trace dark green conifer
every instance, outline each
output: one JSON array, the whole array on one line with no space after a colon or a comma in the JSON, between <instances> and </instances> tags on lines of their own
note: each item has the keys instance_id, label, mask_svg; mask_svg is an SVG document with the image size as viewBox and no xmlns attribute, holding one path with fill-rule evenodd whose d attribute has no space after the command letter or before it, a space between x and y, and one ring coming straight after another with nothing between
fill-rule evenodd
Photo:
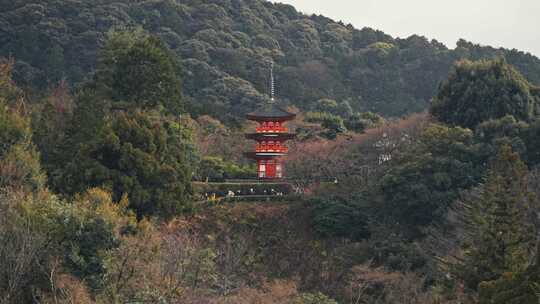
<instances>
[{"instance_id":1,"label":"dark green conifer","mask_svg":"<svg viewBox=\"0 0 540 304\"><path fill-rule=\"evenodd\" d=\"M467 284L471 288L476 289L479 283L483 285L500 278L508 272L519 273L525 271L530 264L532 253L535 247L535 239L536 233L532 221L528 218L531 206L535 201L533 196L527 188L527 167L520 159L518 154L513 152L509 146L502 146L496 158L488 172L486 182L478 198L464 204L466 208L465 214L466 232L467 240L463 246L464 258L458 269L459 275Z\"/></svg>"}]
</instances>

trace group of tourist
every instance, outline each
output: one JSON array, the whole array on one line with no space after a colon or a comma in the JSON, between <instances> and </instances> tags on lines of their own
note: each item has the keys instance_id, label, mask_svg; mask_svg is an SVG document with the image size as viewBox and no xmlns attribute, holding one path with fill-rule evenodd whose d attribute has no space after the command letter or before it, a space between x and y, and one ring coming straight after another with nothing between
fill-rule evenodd
<instances>
[{"instance_id":1,"label":"group of tourist","mask_svg":"<svg viewBox=\"0 0 540 304\"><path fill-rule=\"evenodd\" d=\"M240 196L283 196L284 193L276 190L272 188L272 189L257 190L252 188L248 190L237 190L235 191L231 190L223 191L209 192L205 193L205 198L209 199L219 197L225 197L230 198Z\"/></svg>"}]
</instances>

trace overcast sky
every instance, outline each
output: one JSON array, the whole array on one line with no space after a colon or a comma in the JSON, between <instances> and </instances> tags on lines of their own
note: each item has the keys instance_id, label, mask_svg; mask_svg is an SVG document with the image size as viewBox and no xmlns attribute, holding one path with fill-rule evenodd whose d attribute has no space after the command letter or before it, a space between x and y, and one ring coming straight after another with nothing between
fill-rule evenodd
<instances>
[{"instance_id":1,"label":"overcast sky","mask_svg":"<svg viewBox=\"0 0 540 304\"><path fill-rule=\"evenodd\" d=\"M287 3L295 6L298 10L307 14L321 14L346 23L350 23L359 28L367 26L381 30L395 37L407 37L413 34L419 34L444 43L450 48L454 48L457 40L461 38L477 43L497 47L514 48L540 56L540 0L280 0L275 2Z\"/></svg>"}]
</instances>

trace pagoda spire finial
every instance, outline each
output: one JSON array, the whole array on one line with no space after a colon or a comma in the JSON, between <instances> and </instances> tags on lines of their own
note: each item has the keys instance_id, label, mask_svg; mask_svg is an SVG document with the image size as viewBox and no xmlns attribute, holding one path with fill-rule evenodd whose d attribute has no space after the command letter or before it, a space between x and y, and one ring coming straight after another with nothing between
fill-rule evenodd
<instances>
[{"instance_id":1,"label":"pagoda spire finial","mask_svg":"<svg viewBox=\"0 0 540 304\"><path fill-rule=\"evenodd\" d=\"M271 97L270 101L273 103L275 100L275 86L274 71L273 73L274 67L274 62L272 59L270 62L270 97Z\"/></svg>"}]
</instances>

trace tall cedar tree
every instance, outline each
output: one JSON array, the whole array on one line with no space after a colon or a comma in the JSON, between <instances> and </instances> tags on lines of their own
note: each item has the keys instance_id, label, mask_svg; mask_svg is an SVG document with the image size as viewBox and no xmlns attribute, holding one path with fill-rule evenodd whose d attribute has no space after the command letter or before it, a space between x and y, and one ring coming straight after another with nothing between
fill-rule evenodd
<instances>
[{"instance_id":1,"label":"tall cedar tree","mask_svg":"<svg viewBox=\"0 0 540 304\"><path fill-rule=\"evenodd\" d=\"M458 267L458 276L462 278L469 288L476 289L479 283L499 279L505 272L522 271L529 265L535 243L535 228L528 216L532 204L537 202L527 188L527 167L521 160L518 154L513 152L509 146L502 146L495 160L488 171L487 179L480 196L476 201L471 201L464 204L466 208L465 219L467 240L463 246L464 254L463 262Z\"/></svg>"}]
</instances>

